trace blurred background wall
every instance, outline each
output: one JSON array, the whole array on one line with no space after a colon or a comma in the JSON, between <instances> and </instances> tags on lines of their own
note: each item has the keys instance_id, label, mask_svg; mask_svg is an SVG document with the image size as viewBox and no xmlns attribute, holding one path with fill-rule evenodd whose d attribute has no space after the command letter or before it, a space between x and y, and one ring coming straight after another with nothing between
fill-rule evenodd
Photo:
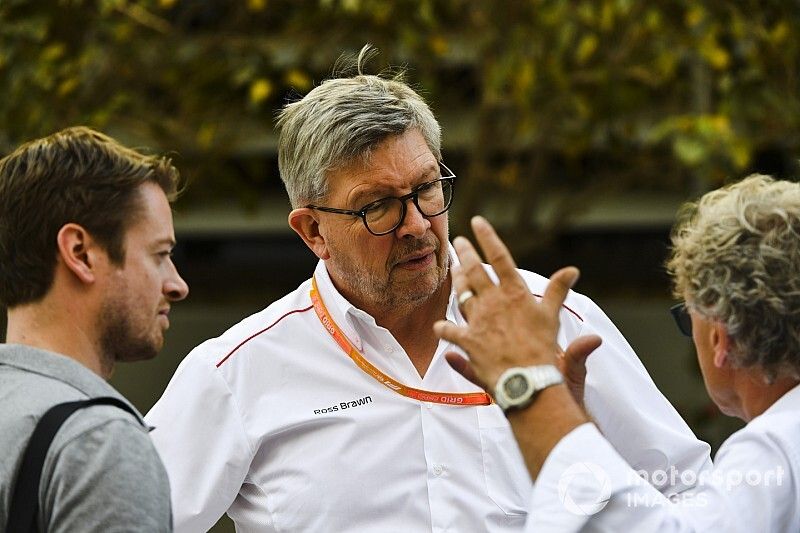
<instances>
[{"instance_id":1,"label":"blurred background wall","mask_svg":"<svg viewBox=\"0 0 800 533\"><path fill-rule=\"evenodd\" d=\"M0 156L24 141L73 124L85 124L107 132L127 144L172 157L189 186L175 208L178 243L175 261L192 288L188 301L175 306L165 351L153 362L120 366L112 382L144 412L156 401L179 362L193 347L289 291L309 275L315 259L285 224L289 206L277 172L275 111L330 76L337 59L372 42L382 53L366 67L372 73L406 68L405 78L424 95L443 124L443 157L459 177L451 220L453 234L465 233L469 216L481 212L498 225L522 267L546 274L565 264L576 264L584 272L578 289L599 302L634 346L658 385L700 436L716 446L740 424L720 416L705 394L689 341L679 336L666 309L672 302L663 266L675 213L683 201L755 171L795 179L800 141L800 3L783 1L597 0L539 0L498 2L487 0L142 0L0 0Z\"/></svg>"}]
</instances>

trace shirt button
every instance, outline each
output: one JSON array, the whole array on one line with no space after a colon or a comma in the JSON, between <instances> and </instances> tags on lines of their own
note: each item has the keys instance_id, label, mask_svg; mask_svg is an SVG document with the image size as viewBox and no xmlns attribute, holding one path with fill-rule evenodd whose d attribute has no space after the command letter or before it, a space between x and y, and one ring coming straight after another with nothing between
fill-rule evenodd
<instances>
[{"instance_id":1,"label":"shirt button","mask_svg":"<svg viewBox=\"0 0 800 533\"><path fill-rule=\"evenodd\" d=\"M433 469L433 473L437 476L439 476L443 473L444 469L445 468L441 465L437 464L438 465L434 465Z\"/></svg>"},{"instance_id":2,"label":"shirt button","mask_svg":"<svg viewBox=\"0 0 800 533\"><path fill-rule=\"evenodd\" d=\"M387 344L384 346L385 351L389 353L393 353L394 349L391 345Z\"/></svg>"},{"instance_id":3,"label":"shirt button","mask_svg":"<svg viewBox=\"0 0 800 533\"><path fill-rule=\"evenodd\" d=\"M425 401L424 404L428 409L433 409L433 403L431 402Z\"/></svg>"}]
</instances>

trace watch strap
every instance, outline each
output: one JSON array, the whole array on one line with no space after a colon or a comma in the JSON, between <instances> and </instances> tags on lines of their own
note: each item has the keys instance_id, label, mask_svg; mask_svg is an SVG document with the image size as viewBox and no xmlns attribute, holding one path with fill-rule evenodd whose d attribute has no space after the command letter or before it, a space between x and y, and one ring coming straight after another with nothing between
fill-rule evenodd
<instances>
[{"instance_id":1,"label":"watch strap","mask_svg":"<svg viewBox=\"0 0 800 533\"><path fill-rule=\"evenodd\" d=\"M530 404L537 393L546 388L563 382L563 376L556 366L551 364L545 364L526 367L513 367L508 369L500 376L494 389L494 399L504 412L513 409L523 408ZM523 378L527 383L527 388L520 397L510 398L506 393L505 386L509 380Z\"/></svg>"}]
</instances>

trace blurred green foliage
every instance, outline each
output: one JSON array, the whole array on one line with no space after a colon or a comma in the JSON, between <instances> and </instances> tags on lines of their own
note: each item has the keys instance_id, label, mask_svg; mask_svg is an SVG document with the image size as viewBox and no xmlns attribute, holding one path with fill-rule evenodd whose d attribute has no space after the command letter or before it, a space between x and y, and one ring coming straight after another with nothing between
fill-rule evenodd
<instances>
[{"instance_id":1,"label":"blurred green foliage","mask_svg":"<svg viewBox=\"0 0 800 533\"><path fill-rule=\"evenodd\" d=\"M274 169L249 156L275 152L274 113L289 98L303 94L328 75L341 52L355 53L368 41L382 50L374 70L397 64L409 66L408 80L419 86L445 124L445 154L459 153L464 183L459 193L464 214L479 211L490 190L507 196L510 216L517 230L540 224L533 241L595 195L608 189L643 188L701 191L754 169L754 156L766 148L794 157L800 144L800 3L783 1L603 0L539 0L498 2L487 0L207 0L0 0L0 145L8 147L73 123L87 123L131 142L177 152L181 168L194 179L188 201L201 202L234 196L250 206L277 180ZM550 219L533 223L530 217L547 193L563 193Z\"/></svg>"}]
</instances>

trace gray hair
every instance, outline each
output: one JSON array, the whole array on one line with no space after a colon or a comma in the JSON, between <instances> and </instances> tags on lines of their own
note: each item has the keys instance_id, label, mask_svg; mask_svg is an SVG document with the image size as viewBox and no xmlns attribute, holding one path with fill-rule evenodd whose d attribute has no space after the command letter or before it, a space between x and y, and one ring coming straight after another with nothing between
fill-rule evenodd
<instances>
[{"instance_id":1,"label":"gray hair","mask_svg":"<svg viewBox=\"0 0 800 533\"><path fill-rule=\"evenodd\" d=\"M278 154L280 174L292 204L296 208L324 197L328 193L327 173L361 158L367 162L373 149L390 137L403 134L410 129L418 129L437 160L441 160L441 129L433 114L423 99L402 80L403 72L398 72L388 79L378 75L367 75L362 72L362 65L375 54L367 44L355 60L356 75L349 77L334 77L323 82L298 101L287 104L279 114L277 123L280 130Z\"/></svg>"},{"instance_id":2,"label":"gray hair","mask_svg":"<svg viewBox=\"0 0 800 533\"><path fill-rule=\"evenodd\" d=\"M734 367L757 367L763 372L768 382L784 377L800 379L800 184L775 180L769 176L753 175L738 183L707 193L699 201L685 206L672 234L673 250L666 266L673 277L675 295L686 298L688 306L705 318L723 323L733 343L729 355Z\"/></svg>"}]
</instances>

